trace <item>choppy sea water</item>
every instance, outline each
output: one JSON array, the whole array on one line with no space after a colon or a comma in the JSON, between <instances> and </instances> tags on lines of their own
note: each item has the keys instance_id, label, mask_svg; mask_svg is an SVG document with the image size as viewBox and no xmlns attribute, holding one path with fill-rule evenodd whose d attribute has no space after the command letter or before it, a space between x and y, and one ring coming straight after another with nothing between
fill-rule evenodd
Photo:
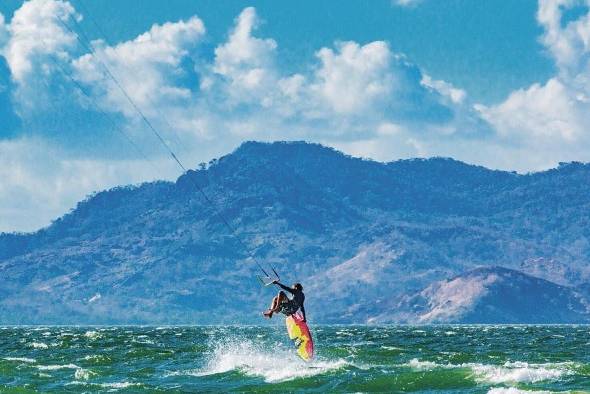
<instances>
[{"instance_id":1,"label":"choppy sea water","mask_svg":"<svg viewBox=\"0 0 590 394\"><path fill-rule=\"evenodd\" d=\"M590 392L590 326L385 326L312 326L317 354L314 362L306 363L296 357L282 325L258 327L0 327L0 393L48 392L71 393L116 392L355 392L490 393L553 392Z\"/></svg>"}]
</instances>

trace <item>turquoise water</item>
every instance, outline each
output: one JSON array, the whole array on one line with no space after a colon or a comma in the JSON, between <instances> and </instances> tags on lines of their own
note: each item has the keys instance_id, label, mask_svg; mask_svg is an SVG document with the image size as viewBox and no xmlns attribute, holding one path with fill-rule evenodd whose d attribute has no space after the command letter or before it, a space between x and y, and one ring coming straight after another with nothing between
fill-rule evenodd
<instances>
[{"instance_id":1,"label":"turquoise water","mask_svg":"<svg viewBox=\"0 0 590 394\"><path fill-rule=\"evenodd\" d=\"M257 327L0 327L0 392L15 393L38 392L81 393L104 392L294 392L329 392L516 393L533 391L552 392L590 392L590 326L388 326L384 327L338 326L311 326L316 342L316 359L308 365L296 357L282 325Z\"/></svg>"}]
</instances>

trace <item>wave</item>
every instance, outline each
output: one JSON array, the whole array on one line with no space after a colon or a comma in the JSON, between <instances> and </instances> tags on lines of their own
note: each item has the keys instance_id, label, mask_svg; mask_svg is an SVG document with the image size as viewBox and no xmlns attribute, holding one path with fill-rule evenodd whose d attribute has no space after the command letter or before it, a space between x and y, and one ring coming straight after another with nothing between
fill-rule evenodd
<instances>
[{"instance_id":1,"label":"wave","mask_svg":"<svg viewBox=\"0 0 590 394\"><path fill-rule=\"evenodd\" d=\"M492 383L508 383L512 382L533 383L544 381L555 381L566 375L572 375L571 364L559 364L555 363L537 364L532 364L521 362L508 362L501 366L476 364L471 366L477 378L484 381Z\"/></svg>"},{"instance_id":2,"label":"wave","mask_svg":"<svg viewBox=\"0 0 590 394\"><path fill-rule=\"evenodd\" d=\"M271 348L249 341L227 340L213 345L213 350L203 368L171 374L184 374L198 376L205 376L237 371L249 376L262 377L265 382L273 383L314 376L339 369L351 364L343 359L331 360L316 359L311 362L307 363L298 358L293 351L277 346Z\"/></svg>"},{"instance_id":3,"label":"wave","mask_svg":"<svg viewBox=\"0 0 590 394\"><path fill-rule=\"evenodd\" d=\"M476 363L454 364L441 364L431 361L423 361L416 359L411 359L405 366L421 371L426 371L436 369L446 369L467 368L471 370L476 381L494 384L509 383L537 383L543 381L556 381L565 376L574 374L577 366L575 363L555 363L535 364L523 362L507 362L502 365L495 365Z\"/></svg>"},{"instance_id":4,"label":"wave","mask_svg":"<svg viewBox=\"0 0 590 394\"><path fill-rule=\"evenodd\" d=\"M554 392L546 391L528 390L524 390L512 387L508 387L510 388L493 388L488 391L487 394L528 394L532 393L537 394L551 394Z\"/></svg>"}]
</instances>

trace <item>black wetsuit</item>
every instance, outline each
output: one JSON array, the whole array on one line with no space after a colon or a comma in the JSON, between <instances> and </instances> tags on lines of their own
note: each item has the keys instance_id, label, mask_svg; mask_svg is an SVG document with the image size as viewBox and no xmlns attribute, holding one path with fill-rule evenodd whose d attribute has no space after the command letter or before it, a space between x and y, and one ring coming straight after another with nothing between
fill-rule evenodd
<instances>
[{"instance_id":1,"label":"black wetsuit","mask_svg":"<svg viewBox=\"0 0 590 394\"><path fill-rule=\"evenodd\" d=\"M305 297L303 291L294 289L277 282L276 284L284 290L292 294L293 297L290 299L286 298L286 300L281 303L281 312L286 315L289 316L297 312L300 308L303 315L304 320L306 320L304 305Z\"/></svg>"}]
</instances>

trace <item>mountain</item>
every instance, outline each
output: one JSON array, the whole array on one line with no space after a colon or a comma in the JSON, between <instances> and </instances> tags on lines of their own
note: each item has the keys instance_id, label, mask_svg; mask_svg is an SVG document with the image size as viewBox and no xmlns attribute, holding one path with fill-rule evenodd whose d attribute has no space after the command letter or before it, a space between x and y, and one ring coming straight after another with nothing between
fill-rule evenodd
<instances>
[{"instance_id":1,"label":"mountain","mask_svg":"<svg viewBox=\"0 0 590 394\"><path fill-rule=\"evenodd\" d=\"M533 277L518 271L499 267L481 267L462 274L448 280L437 281L418 293L404 298L401 303L396 306L395 310L402 311L397 321L404 321L425 323L590 323L590 310L587 300L579 293L568 287L558 285L543 279ZM388 316L375 316L371 321L390 320Z\"/></svg>"},{"instance_id":2,"label":"mountain","mask_svg":"<svg viewBox=\"0 0 590 394\"><path fill-rule=\"evenodd\" d=\"M561 164L557 169L527 175L493 170L443 158L405 160L383 163L351 157L327 147L301 142L245 143L232 153L179 177L176 182L156 182L115 188L93 194L48 227L31 234L0 234L0 323L257 323L273 293L256 280L259 270L251 255L264 266L274 265L285 281L301 281L305 288L310 319L320 322L364 322L379 316L379 321L397 321L412 315L412 309L401 311L404 301L436 283L481 267L501 266L545 279L544 286L557 285L570 289L590 283L590 225L590 165L578 163ZM507 310L505 317L525 321L514 316Z\"/></svg>"}]
</instances>

